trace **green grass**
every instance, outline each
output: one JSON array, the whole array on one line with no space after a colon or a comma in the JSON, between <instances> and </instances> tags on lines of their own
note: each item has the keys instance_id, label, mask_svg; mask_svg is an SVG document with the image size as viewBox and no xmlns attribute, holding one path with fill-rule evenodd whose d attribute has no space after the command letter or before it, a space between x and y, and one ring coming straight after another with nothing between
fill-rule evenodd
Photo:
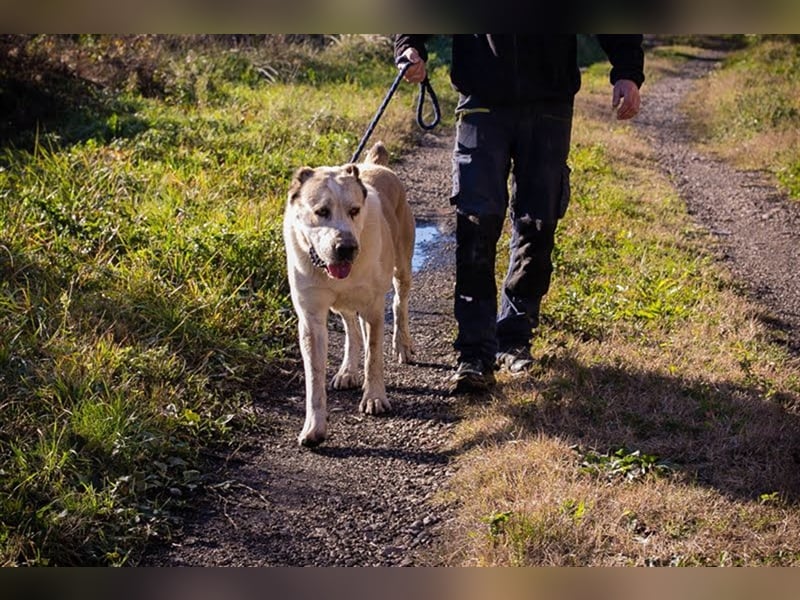
<instances>
[{"instance_id":1,"label":"green grass","mask_svg":"<svg viewBox=\"0 0 800 600\"><path fill-rule=\"evenodd\" d=\"M29 51L42 53L52 46L91 56L119 53L158 79L158 94L146 93L130 82L97 95L93 111L73 110L58 120L43 120L38 130L18 130L0 158L0 565L134 565L147 539L169 536L177 511L204 482L202 449L231 439L231 433L253 427L251 403L296 349L294 315L289 303L281 231L284 198L293 170L304 164L332 164L347 161L396 73L386 41L347 35L323 49L288 45L282 53L201 45L170 49L153 38L123 39L120 48L111 36L84 36L77 41L42 35L29 42ZM396 152L414 136L411 86L403 86L374 134ZM443 89L443 73L434 84Z\"/></svg>"},{"instance_id":2,"label":"green grass","mask_svg":"<svg viewBox=\"0 0 800 600\"><path fill-rule=\"evenodd\" d=\"M578 140L570 159L575 172L573 190L573 212L580 212L580 219L573 222L569 235L563 235L554 255L554 265L557 275L564 283L548 299L548 313L559 325L586 336L600 336L611 322L634 333L645 332L649 326L666 327L686 317L690 311L708 292L709 281L702 275L709 259L686 260L684 242L655 226L680 208L676 197L666 198L656 206L643 199L632 200L629 187L619 184L617 172L611 170L603 145L585 145ZM649 222L653 227L641 227Z\"/></svg>"}]
</instances>

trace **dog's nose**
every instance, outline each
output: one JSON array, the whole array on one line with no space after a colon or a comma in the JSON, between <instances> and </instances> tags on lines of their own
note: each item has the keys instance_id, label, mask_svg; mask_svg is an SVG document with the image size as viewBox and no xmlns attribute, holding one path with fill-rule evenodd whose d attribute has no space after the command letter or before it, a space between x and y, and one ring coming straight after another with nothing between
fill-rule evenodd
<instances>
[{"instance_id":1,"label":"dog's nose","mask_svg":"<svg viewBox=\"0 0 800 600\"><path fill-rule=\"evenodd\" d=\"M343 242L336 245L334 249L334 254L337 262L350 262L354 261L359 249L357 244L350 242Z\"/></svg>"}]
</instances>

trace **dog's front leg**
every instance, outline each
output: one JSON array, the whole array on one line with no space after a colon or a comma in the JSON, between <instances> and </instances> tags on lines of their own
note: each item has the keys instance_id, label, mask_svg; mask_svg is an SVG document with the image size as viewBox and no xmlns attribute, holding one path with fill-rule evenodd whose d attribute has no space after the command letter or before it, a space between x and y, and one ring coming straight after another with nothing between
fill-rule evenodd
<instances>
[{"instance_id":1,"label":"dog's front leg","mask_svg":"<svg viewBox=\"0 0 800 600\"><path fill-rule=\"evenodd\" d=\"M359 387L362 381L359 372L359 362L362 349L362 333L355 313L351 311L341 311L340 315L343 323L345 336L345 349L342 363L338 371L331 380L332 389L347 389Z\"/></svg>"},{"instance_id":2,"label":"dog's front leg","mask_svg":"<svg viewBox=\"0 0 800 600\"><path fill-rule=\"evenodd\" d=\"M368 414L380 414L391 409L391 405L387 399L384 380L384 358L383 353L384 331L384 315L383 311L384 299L381 295L368 311L361 314L362 323L364 327L365 341L365 378L363 394L359 409Z\"/></svg>"},{"instance_id":3,"label":"dog's front leg","mask_svg":"<svg viewBox=\"0 0 800 600\"><path fill-rule=\"evenodd\" d=\"M299 444L313 448L325 440L327 431L326 382L325 382L327 355L328 335L325 315L308 315L299 319L299 335L300 347L304 365L306 400L305 405L306 413L304 426L298 438Z\"/></svg>"}]
</instances>

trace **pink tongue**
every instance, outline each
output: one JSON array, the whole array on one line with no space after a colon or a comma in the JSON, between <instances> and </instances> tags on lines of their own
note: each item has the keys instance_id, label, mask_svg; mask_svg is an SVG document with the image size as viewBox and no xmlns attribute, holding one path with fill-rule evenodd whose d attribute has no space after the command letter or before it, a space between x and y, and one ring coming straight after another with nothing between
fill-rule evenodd
<instances>
[{"instance_id":1,"label":"pink tongue","mask_svg":"<svg viewBox=\"0 0 800 600\"><path fill-rule=\"evenodd\" d=\"M351 264L346 262L341 263L327 265L327 269L328 273L331 277L339 279L343 279L347 277L351 270Z\"/></svg>"}]
</instances>

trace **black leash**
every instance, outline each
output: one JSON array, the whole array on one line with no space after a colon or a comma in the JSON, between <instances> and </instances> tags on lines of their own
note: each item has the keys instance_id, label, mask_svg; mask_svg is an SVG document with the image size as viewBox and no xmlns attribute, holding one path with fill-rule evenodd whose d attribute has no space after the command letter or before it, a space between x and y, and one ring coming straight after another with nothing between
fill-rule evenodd
<instances>
[{"instance_id":1,"label":"black leash","mask_svg":"<svg viewBox=\"0 0 800 600\"><path fill-rule=\"evenodd\" d=\"M420 84L420 91L417 106L417 123L422 129L429 130L433 129L440 121L440 111L438 99L427 77ZM358 147L350 160L353 163L357 162L362 151L400 82L405 73L412 63L408 62L401 66L398 74L364 135L361 140ZM426 92L430 97L434 114L432 121L428 123L424 122L423 111Z\"/></svg>"}]
</instances>

